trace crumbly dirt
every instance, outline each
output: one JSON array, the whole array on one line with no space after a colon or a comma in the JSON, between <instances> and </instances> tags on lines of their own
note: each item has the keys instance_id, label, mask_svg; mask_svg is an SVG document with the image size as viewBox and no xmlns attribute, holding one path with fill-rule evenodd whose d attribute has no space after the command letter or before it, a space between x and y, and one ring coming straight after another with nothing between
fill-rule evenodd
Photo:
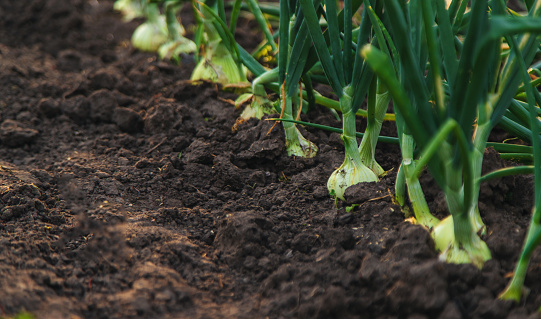
<instances>
[{"instance_id":1,"label":"crumbly dirt","mask_svg":"<svg viewBox=\"0 0 541 319\"><path fill-rule=\"evenodd\" d=\"M522 304L500 301L495 297L504 288L520 251L532 207L533 181L531 177L510 177L483 184L479 204L489 232L485 239L494 257L480 270L471 265L452 265L439 262L429 235L423 228L407 223L401 209L391 201L400 154L396 146L379 144L376 156L388 173L379 183L362 184L348 190L350 204L359 204L353 211L346 212L346 204L334 202L327 193L326 179L344 158L339 135L307 128L302 131L321 148L314 159L291 158L286 155L282 130L279 125L268 135L272 122L250 120L232 129L240 112L223 100L235 97L209 84L194 86L187 80L194 65L187 57L180 67L132 49L128 41L137 22L123 23L109 1L57 0L23 0L0 3L0 232L0 316L12 316L26 310L41 318L476 318L537 318L536 310L541 304L541 256L535 255L526 280L530 293ZM447 213L442 194L428 175L421 179L432 211L440 217ZM329 111L320 108L306 115L305 120L340 126ZM508 165L493 152L487 151L485 167L487 171ZM384 125L385 134L393 135L392 122Z\"/></svg>"}]
</instances>

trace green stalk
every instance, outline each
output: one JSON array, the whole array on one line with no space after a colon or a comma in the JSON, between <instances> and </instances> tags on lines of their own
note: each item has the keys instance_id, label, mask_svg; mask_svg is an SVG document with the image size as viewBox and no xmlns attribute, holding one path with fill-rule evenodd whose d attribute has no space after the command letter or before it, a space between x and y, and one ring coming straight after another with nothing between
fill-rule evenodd
<instances>
[{"instance_id":1,"label":"green stalk","mask_svg":"<svg viewBox=\"0 0 541 319\"><path fill-rule=\"evenodd\" d=\"M314 98L315 96L315 100L316 104L320 105L333 110L340 111L340 102L323 96L316 92ZM386 113L384 116L383 120L386 121L395 121L395 114L391 113ZM356 113L357 116L365 117L369 117L367 111L359 108ZM302 95L303 93L303 98L308 98L308 94L307 92L303 90Z\"/></svg>"},{"instance_id":2,"label":"green stalk","mask_svg":"<svg viewBox=\"0 0 541 319\"><path fill-rule=\"evenodd\" d=\"M404 207L406 203L405 201L406 195L406 186L405 169L403 164L402 162L398 169L397 175L395 183L395 201L402 207Z\"/></svg>"},{"instance_id":3,"label":"green stalk","mask_svg":"<svg viewBox=\"0 0 541 319\"><path fill-rule=\"evenodd\" d=\"M274 41L274 38L268 27L268 22L264 16L263 13L256 0L247 0L247 4L250 10L251 11L267 39L268 43L271 47L273 51L277 51L277 47Z\"/></svg>"},{"instance_id":4,"label":"green stalk","mask_svg":"<svg viewBox=\"0 0 541 319\"><path fill-rule=\"evenodd\" d=\"M308 111L312 110L315 108L316 100L316 96L315 98L316 93L314 89L312 81L310 76L309 73L305 73L301 78L301 79L305 86L305 90L301 90L301 93L302 97L300 98L304 98L305 94L303 93L306 93L306 100L308 101L308 105L306 109Z\"/></svg>"},{"instance_id":5,"label":"green stalk","mask_svg":"<svg viewBox=\"0 0 541 319\"><path fill-rule=\"evenodd\" d=\"M375 150L387 108L391 98L390 94L386 88L382 83L376 83L377 87L375 96L374 103L368 103L367 110L368 110L367 125L364 136L359 147L359 152L361 157L361 161L374 172L377 176L381 176L384 172L383 168L375 161Z\"/></svg>"},{"instance_id":6,"label":"green stalk","mask_svg":"<svg viewBox=\"0 0 541 319\"><path fill-rule=\"evenodd\" d=\"M276 4L272 3L267 3L263 4L259 3L258 5L263 13L271 16L278 17L280 16L280 10L278 6ZM243 10L249 10L248 5L243 3L241 6L242 11Z\"/></svg>"},{"instance_id":7,"label":"green stalk","mask_svg":"<svg viewBox=\"0 0 541 319\"><path fill-rule=\"evenodd\" d=\"M474 142L474 146L471 157L472 159L472 170L474 183L473 196L473 205L469 212L469 215L474 228L479 235L486 235L486 227L481 218L479 210L478 202L480 190L480 182L484 152L488 138L492 128L490 121L486 121L483 123L479 123L475 132ZM478 120L481 120L480 116Z\"/></svg>"},{"instance_id":8,"label":"green stalk","mask_svg":"<svg viewBox=\"0 0 541 319\"><path fill-rule=\"evenodd\" d=\"M541 77L531 81L528 85L531 85L532 87L536 87L540 85L541 85ZM525 86L526 85L522 84L517 91L517 94L524 92L525 92Z\"/></svg>"},{"instance_id":9,"label":"green stalk","mask_svg":"<svg viewBox=\"0 0 541 319\"><path fill-rule=\"evenodd\" d=\"M339 128L332 127L313 123L302 121L293 120L289 120L277 118L270 118L266 120L279 121L288 121L293 123L324 130L328 131L342 134L343 130ZM378 138L378 142L393 144L399 144L398 138L394 137L384 136L380 135ZM356 132L356 138L363 138L364 133Z\"/></svg>"},{"instance_id":10,"label":"green stalk","mask_svg":"<svg viewBox=\"0 0 541 319\"><path fill-rule=\"evenodd\" d=\"M419 146L424 147L428 141L431 133L423 124L424 124L421 118L417 117L415 113L410 111L413 107L410 99L406 91L397 78L395 71L392 66L392 60L383 53L371 45L365 45L361 51L361 55L378 76L378 79L382 81L388 89L393 99L394 107L399 110L403 117L405 122Z\"/></svg>"},{"instance_id":11,"label":"green stalk","mask_svg":"<svg viewBox=\"0 0 541 319\"><path fill-rule=\"evenodd\" d=\"M232 7L230 21L229 29L232 34L236 33L235 32L238 19L240 12L242 1L243 0L235 0L233 5Z\"/></svg>"},{"instance_id":12,"label":"green stalk","mask_svg":"<svg viewBox=\"0 0 541 319\"><path fill-rule=\"evenodd\" d=\"M426 165L427 166L429 162L433 156L439 156L442 146L445 142L448 137L452 132L458 128L458 123L452 119L448 119L446 123L442 125L440 129L434 137L427 144L423 150L421 155L418 161L418 165L412 173L417 179ZM451 158L449 154L444 155L439 157L447 160Z\"/></svg>"},{"instance_id":13,"label":"green stalk","mask_svg":"<svg viewBox=\"0 0 541 319\"><path fill-rule=\"evenodd\" d=\"M533 162L534 158L532 154L516 153L502 153L504 154L500 154L500 158L507 160L511 160L523 163L529 163Z\"/></svg>"},{"instance_id":14,"label":"green stalk","mask_svg":"<svg viewBox=\"0 0 541 319\"><path fill-rule=\"evenodd\" d=\"M219 17L222 21L226 21L226 16L224 2L223 0L216 0L216 5L217 3L216 10L217 12Z\"/></svg>"},{"instance_id":15,"label":"green stalk","mask_svg":"<svg viewBox=\"0 0 541 319\"><path fill-rule=\"evenodd\" d=\"M349 53L352 52L352 19L353 15L352 8L352 0L344 0L344 7L343 12L344 22L344 26L343 59L343 69L341 73L343 73L345 78L345 83L351 83L352 77L351 71L353 66L352 55Z\"/></svg>"},{"instance_id":16,"label":"green stalk","mask_svg":"<svg viewBox=\"0 0 541 319\"><path fill-rule=\"evenodd\" d=\"M160 11L157 3L149 3L143 8L145 8L144 13L146 20L153 24L157 24L160 17Z\"/></svg>"},{"instance_id":17,"label":"green stalk","mask_svg":"<svg viewBox=\"0 0 541 319\"><path fill-rule=\"evenodd\" d=\"M289 55L289 27L291 15L289 11L288 1L281 1L279 4L280 8L279 21L279 48L278 57L279 79L280 84L284 83L285 79L287 66L287 62Z\"/></svg>"},{"instance_id":18,"label":"green stalk","mask_svg":"<svg viewBox=\"0 0 541 319\"><path fill-rule=\"evenodd\" d=\"M440 221L430 213L429 209L420 184L418 177L412 174L415 170L416 165L413 154L415 143L412 136L407 134L403 134L401 142L401 151L403 159L402 161L401 168L404 172L409 198L412 206L417 223L430 229L436 226ZM398 177L397 182L398 184Z\"/></svg>"},{"instance_id":19,"label":"green stalk","mask_svg":"<svg viewBox=\"0 0 541 319\"><path fill-rule=\"evenodd\" d=\"M334 65L335 70L341 70L344 68L342 63L345 58L345 54L343 57L340 43L340 39L337 16L337 0L325 0L326 14L327 20L329 21L328 26L328 30L331 50L332 50L333 57L332 61ZM345 80L343 72L337 72L340 82L341 86L345 86Z\"/></svg>"},{"instance_id":20,"label":"green stalk","mask_svg":"<svg viewBox=\"0 0 541 319\"><path fill-rule=\"evenodd\" d=\"M515 136L528 143L532 143L531 131L517 122L513 121L510 116L503 116L497 124L497 126L505 130Z\"/></svg>"},{"instance_id":21,"label":"green stalk","mask_svg":"<svg viewBox=\"0 0 541 319\"><path fill-rule=\"evenodd\" d=\"M530 165L524 165L526 166L521 166L507 167L488 173L481 177L480 180L481 183L490 180L503 177L516 175L527 174L533 174L534 172L534 166Z\"/></svg>"},{"instance_id":22,"label":"green stalk","mask_svg":"<svg viewBox=\"0 0 541 319\"><path fill-rule=\"evenodd\" d=\"M433 82L435 103L440 113L445 111L444 101L445 97L441 75L440 59L439 52L437 45L436 37L433 30L432 25L434 21L433 12L431 6L431 1L419 1L421 2L423 22L424 23L426 39L428 50Z\"/></svg>"},{"instance_id":23,"label":"green stalk","mask_svg":"<svg viewBox=\"0 0 541 319\"><path fill-rule=\"evenodd\" d=\"M487 147L492 147L497 151L501 153L517 153L528 154L532 154L532 148L531 146L512 144L499 143L491 142L487 142Z\"/></svg>"},{"instance_id":24,"label":"green stalk","mask_svg":"<svg viewBox=\"0 0 541 319\"><path fill-rule=\"evenodd\" d=\"M177 19L176 14L180 8L176 2L170 1L166 1L164 7L164 12L166 20L167 27L170 40L178 41L182 39L182 35L184 32L182 26Z\"/></svg>"},{"instance_id":25,"label":"green stalk","mask_svg":"<svg viewBox=\"0 0 541 319\"><path fill-rule=\"evenodd\" d=\"M524 287L524 283L530 260L533 252L541 242L541 224L533 220L539 216L539 211L534 212L525 241L525 245L522 251L516 266L512 279L506 288L498 297L499 298L505 300L512 300L516 302L519 302L526 289Z\"/></svg>"}]
</instances>

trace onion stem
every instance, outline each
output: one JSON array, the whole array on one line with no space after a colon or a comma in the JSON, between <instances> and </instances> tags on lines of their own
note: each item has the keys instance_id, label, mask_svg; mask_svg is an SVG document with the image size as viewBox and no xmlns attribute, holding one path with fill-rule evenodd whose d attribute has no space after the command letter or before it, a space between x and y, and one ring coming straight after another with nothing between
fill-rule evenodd
<instances>
[{"instance_id":1,"label":"onion stem","mask_svg":"<svg viewBox=\"0 0 541 319\"><path fill-rule=\"evenodd\" d=\"M356 137L355 116L352 105L353 97L351 96L352 90L351 86L346 86L340 99L341 110L343 117L343 131L341 138L344 143L345 149L345 159L342 165L332 173L327 183L329 193L343 200L345 191L348 187L363 182L377 182L378 178L375 173L362 163L361 157L358 150L358 146Z\"/></svg>"}]
</instances>

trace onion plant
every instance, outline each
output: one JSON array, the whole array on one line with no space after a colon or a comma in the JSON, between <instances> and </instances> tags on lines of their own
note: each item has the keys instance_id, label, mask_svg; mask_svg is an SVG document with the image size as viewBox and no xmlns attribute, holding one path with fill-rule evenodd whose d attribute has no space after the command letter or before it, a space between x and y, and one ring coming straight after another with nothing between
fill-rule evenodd
<instances>
[{"instance_id":1,"label":"onion plant","mask_svg":"<svg viewBox=\"0 0 541 319\"><path fill-rule=\"evenodd\" d=\"M198 1L194 5L197 11L198 29L196 33L196 42L202 49L203 54L192 74L191 80L208 80L226 85L234 85L243 82L247 82L245 69L241 65L241 60L238 54L237 44L234 38L237 22L241 8L241 0L235 0L229 18L229 23L227 26L224 0L208 0L203 3ZM261 29L267 40L267 44L274 50L277 48L270 30L268 22L262 12L256 0L247 0L247 5Z\"/></svg>"},{"instance_id":2,"label":"onion plant","mask_svg":"<svg viewBox=\"0 0 541 319\"><path fill-rule=\"evenodd\" d=\"M279 33L279 41L278 64L277 74L273 71L268 72L271 77L278 76L278 81L280 84L280 100L281 118L288 119L294 119L293 115L294 107L299 115L302 108L303 99L300 95L299 84L300 79L306 71L306 67L310 51L310 39L308 33L308 26L304 16L301 12L298 1L280 1L280 8ZM288 122L283 122L283 126L285 134L287 151L289 156L314 157L318 149L316 145L303 136L294 123Z\"/></svg>"},{"instance_id":3,"label":"onion plant","mask_svg":"<svg viewBox=\"0 0 541 319\"><path fill-rule=\"evenodd\" d=\"M162 59L172 59L178 63L180 60L180 53L189 54L195 52L196 46L194 42L184 37L185 31L182 25L177 18L177 13L184 1L182 0L165 0L149 2L145 0L117 0L114 5L115 10L121 11L125 20L130 20L137 17L144 17L146 21L136 28L132 36L132 43L134 47L142 51L157 52ZM164 14L160 14L160 5L163 5Z\"/></svg>"},{"instance_id":4,"label":"onion plant","mask_svg":"<svg viewBox=\"0 0 541 319\"><path fill-rule=\"evenodd\" d=\"M251 69L252 75L256 78L252 80L251 91L240 95L235 102L236 107L240 107L248 102L248 104L240 115L240 120L246 120L250 118L254 118L261 119L264 115L274 113L276 108L276 102L269 99L265 88L266 85L273 84L278 81L278 68L271 70L263 70L260 72L255 72ZM274 38L268 26L269 24L259 4L256 0L248 0L245 5L241 0L235 0L232 5L231 21L230 26L230 30L233 34L236 25L236 21L241 9L247 10L252 13L255 19L258 23L266 38L266 42L259 49L269 46L271 50L271 54L275 54L278 48ZM245 55L249 60L241 59L245 66L250 69L249 65L257 64L262 70L263 68L256 60L249 56ZM275 10L273 13L277 18L279 15L279 11ZM256 55L260 51L257 50L252 56Z\"/></svg>"},{"instance_id":5,"label":"onion plant","mask_svg":"<svg viewBox=\"0 0 541 319\"><path fill-rule=\"evenodd\" d=\"M367 99L367 126L365 132L366 137L363 138L359 147L359 152L361 157L361 161L368 167L378 176L383 175L384 171L375 159L375 149L381 129L391 97L388 90L383 83L377 81L377 78L374 78L368 92ZM396 50L392 46L388 49L386 41L386 35L388 38L388 32L376 13L372 8L369 1L364 0L366 15L371 21L378 45L385 53L389 55ZM381 9L381 0L378 5Z\"/></svg>"},{"instance_id":6,"label":"onion plant","mask_svg":"<svg viewBox=\"0 0 541 319\"><path fill-rule=\"evenodd\" d=\"M428 205L424 197L418 177L413 175L416 165L414 158L414 153L415 143L405 124L400 112L396 111L395 118L397 126L402 157L402 162L399 168L395 185L395 200L407 211L405 195L407 189L416 222L428 228L433 227L440 221L429 212ZM389 59L394 61L394 69L398 74L400 61L397 50L387 28L372 8L369 2L365 0L365 9L372 22L376 35L380 49ZM385 91L386 106L390 97L389 91ZM423 46L417 45L418 50L425 49ZM376 118L379 120L382 113L379 113ZM383 15L384 20L389 18L385 15ZM370 106L370 97L368 100L368 106ZM384 86L380 81L379 85ZM383 110L378 111L383 113ZM369 119L368 124L371 124Z\"/></svg>"},{"instance_id":7,"label":"onion plant","mask_svg":"<svg viewBox=\"0 0 541 319\"><path fill-rule=\"evenodd\" d=\"M239 83L247 81L246 75L239 61L233 55L236 48L234 39L230 40L216 24L226 21L223 3L223 0L211 0L204 3L196 3L199 31L195 42L202 46L203 53L201 58L192 73L191 80L195 81L200 80L207 80L225 85Z\"/></svg>"},{"instance_id":8,"label":"onion plant","mask_svg":"<svg viewBox=\"0 0 541 319\"><path fill-rule=\"evenodd\" d=\"M244 120L254 117L259 119L266 114L274 113L276 108L276 102L270 100L267 95L265 88L268 87L278 92L277 75L278 69L268 70L234 40L234 31L236 27L236 20L240 11L239 6L240 1L235 1L231 14L229 26L226 23L215 11L211 10L206 11L213 17L212 23L213 27L224 42L228 43L228 47L237 64L242 64L255 78L251 83L252 91L248 93L244 93L240 95L235 102L236 107L239 107L250 101L250 103L241 114L240 118ZM234 87L243 88L243 85L238 86L233 83L227 83L227 87ZM200 3L199 7L208 8L207 4ZM259 20L264 19L262 16ZM254 2L254 6L258 7ZM268 44L272 47L276 46Z\"/></svg>"},{"instance_id":9,"label":"onion plant","mask_svg":"<svg viewBox=\"0 0 541 319\"><path fill-rule=\"evenodd\" d=\"M302 16L298 16L300 9L295 2L289 3L285 1L280 3L280 12L278 66L273 69L258 73L252 84L252 90L250 94L241 95L237 101L251 100L250 104L240 116L245 119L251 116L259 118L266 114L273 113L275 108L281 110L281 119L286 119L283 123L286 141L287 155L311 158L316 155L318 149L316 145L305 138L298 129L295 124L289 121L294 119L294 110L298 117L304 105L299 82L313 64L308 63L311 45L306 24ZM270 101L265 90L265 86L275 86L280 96L278 103Z\"/></svg>"},{"instance_id":10,"label":"onion plant","mask_svg":"<svg viewBox=\"0 0 541 319\"><path fill-rule=\"evenodd\" d=\"M236 106L240 106L249 101L249 103L242 112L240 116L241 119L246 120L252 118L260 119L265 115L275 113L275 105L276 103L270 100L265 89L265 85L277 81L277 67L264 73L254 79L251 85L251 92L240 95L236 101Z\"/></svg>"},{"instance_id":11,"label":"onion plant","mask_svg":"<svg viewBox=\"0 0 541 319\"><path fill-rule=\"evenodd\" d=\"M390 57L373 46L366 46L361 53L392 94L400 133L399 117L404 121L403 134L410 134L421 154L415 168L410 173L410 178L417 178L425 165L429 167L431 174L443 190L451 216L434 227L433 232L437 247L442 250L441 259L459 264L471 262L480 267L491 256L488 248L476 232L484 229L477 206L482 159L490 131L503 118L517 92L520 82L517 64L522 58L529 65L537 49L538 43L535 36L524 32L537 32L541 25L533 23L533 18L508 17L505 5L498 1L491 2L490 11L487 1L473 0L467 21L461 20L466 8L465 1L454 0L447 10L444 0L428 1L414 0L404 3L397 0L385 1L385 11L388 16L391 37L399 56L399 70L393 69ZM502 59L501 44L504 37L518 39L520 56L512 52ZM535 1L529 16L538 16L537 6L539 1ZM463 32L464 40L457 45L455 41L457 32Z\"/></svg>"},{"instance_id":12,"label":"onion plant","mask_svg":"<svg viewBox=\"0 0 541 319\"><path fill-rule=\"evenodd\" d=\"M117 0L114 4L113 9L122 12L122 17L124 21L130 21L136 18L142 17L144 14L144 4L147 2L143 0Z\"/></svg>"},{"instance_id":13,"label":"onion plant","mask_svg":"<svg viewBox=\"0 0 541 319\"><path fill-rule=\"evenodd\" d=\"M251 88L251 92L240 95L235 103L237 107L249 102L241 114L240 119L245 120L252 118L261 119L264 115L274 113L275 109L276 103L268 98L268 96L264 86L277 81L277 75L278 69L276 68L267 72L254 74L255 78L252 82ZM268 22L264 15L259 3L255 0L248 0L244 6L240 0L236 0L233 5L232 16L238 16L241 9L246 9L253 14L264 34L267 41L262 47L269 46L274 54L278 49L273 36L268 26ZM273 12L277 18L279 15L279 11ZM231 31L234 32L233 21ZM255 61L248 61L252 63Z\"/></svg>"},{"instance_id":14,"label":"onion plant","mask_svg":"<svg viewBox=\"0 0 541 319\"><path fill-rule=\"evenodd\" d=\"M327 184L330 193L340 199L344 199L343 195L347 187L363 182L375 182L383 171L374 158L374 151L389 100L386 85L373 78L373 73L363 60L359 54L363 45L378 40L377 45L385 46L385 40L381 31L376 37L371 33L372 20L378 15L374 12L382 13L382 1L378 2L375 12L370 11L373 17L369 17L368 10L364 10L361 19L360 27L357 31L357 40L353 41L352 15L362 2L349 0L344 1L344 9L339 12L335 1L330 0L322 2L305 0L299 1L315 49L326 78L339 100L342 117L343 131L341 135L345 148L345 159L341 166L333 172ZM360 146L356 141L355 115L363 100L367 95L368 126ZM328 28L323 32L320 26L318 12L322 13L321 7L325 5L325 20Z\"/></svg>"},{"instance_id":15,"label":"onion plant","mask_svg":"<svg viewBox=\"0 0 541 319\"><path fill-rule=\"evenodd\" d=\"M185 31L182 25L177 18L177 13L183 3L183 1L168 0L164 2L163 8L167 26L168 36L168 41L159 47L158 52L161 59L171 59L178 63L180 62L180 54L189 54L195 52L197 48L193 41L184 37Z\"/></svg>"},{"instance_id":16,"label":"onion plant","mask_svg":"<svg viewBox=\"0 0 541 319\"><path fill-rule=\"evenodd\" d=\"M512 278L505 290L501 293L499 297L506 300L512 300L519 302L523 294L524 288L524 283L531 256L534 250L541 242L541 147L539 115L539 109L536 105L541 99L541 95L529 85L530 78L527 72L526 65L523 60L518 59L518 63L521 71L527 97L527 102L528 106L534 159L534 186L535 190L533 211L531 220L522 251L518 261ZM521 55L520 48L516 40L510 37L509 41L515 55ZM541 5L537 1L530 6L530 15L534 15Z\"/></svg>"},{"instance_id":17,"label":"onion plant","mask_svg":"<svg viewBox=\"0 0 541 319\"><path fill-rule=\"evenodd\" d=\"M133 46L141 51L156 52L160 46L168 41L168 34L167 27L164 16L160 14L159 6L158 3L147 3L142 7L144 18L145 16L146 21L137 27L134 32L131 39Z\"/></svg>"}]
</instances>

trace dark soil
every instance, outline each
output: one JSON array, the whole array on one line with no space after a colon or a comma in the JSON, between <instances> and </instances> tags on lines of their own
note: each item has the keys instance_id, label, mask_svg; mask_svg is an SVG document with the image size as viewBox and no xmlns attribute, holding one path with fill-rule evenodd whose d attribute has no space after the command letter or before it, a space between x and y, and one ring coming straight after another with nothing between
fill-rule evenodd
<instances>
[{"instance_id":1,"label":"dark soil","mask_svg":"<svg viewBox=\"0 0 541 319\"><path fill-rule=\"evenodd\" d=\"M0 2L0 316L11 316L26 310L41 318L517 318L534 317L541 302L541 256L535 255L526 280L531 292L521 305L497 300L518 257L532 208L532 177L511 177L486 183L481 190L480 208L489 231L486 239L494 257L480 270L470 265L450 265L439 262L429 235L423 228L407 223L401 209L392 202L393 183L400 158L397 146L379 144L376 158L389 173L379 183L358 185L348 191L351 203L361 204L351 212L328 196L325 180L344 158L339 135L308 129L304 133L321 148L315 159L288 158L279 125L268 135L272 122L251 120L232 128L240 112L222 100L234 97L209 84L192 86L187 80L194 64L187 60L179 67L132 49L128 41L137 22L123 23L112 9L112 2L73 0L24 0ZM422 181L433 213L446 215L445 199L427 175ZM339 126L328 111L321 109L309 114L307 120ZM487 152L487 171L506 165L495 153ZM383 130L392 135L391 122Z\"/></svg>"}]
</instances>

